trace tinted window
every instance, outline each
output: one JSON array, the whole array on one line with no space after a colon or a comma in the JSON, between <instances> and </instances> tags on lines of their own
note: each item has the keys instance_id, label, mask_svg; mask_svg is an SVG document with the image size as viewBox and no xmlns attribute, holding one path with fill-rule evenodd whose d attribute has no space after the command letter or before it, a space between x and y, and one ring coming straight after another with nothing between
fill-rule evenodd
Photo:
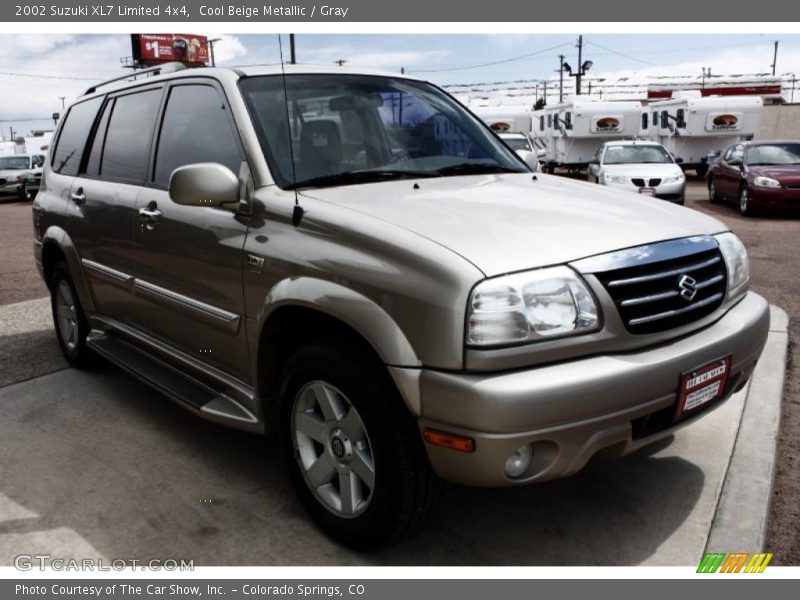
<instances>
[{"instance_id":1,"label":"tinted window","mask_svg":"<svg viewBox=\"0 0 800 600\"><path fill-rule=\"evenodd\" d=\"M676 124L678 128L686 128L685 113L684 109L678 109L676 113L676 119L677 123Z\"/></svg>"},{"instance_id":2,"label":"tinted window","mask_svg":"<svg viewBox=\"0 0 800 600\"><path fill-rule=\"evenodd\" d=\"M545 119L544 115L541 115L539 118L539 125L540 131L544 131L545 127Z\"/></svg>"},{"instance_id":3,"label":"tinted window","mask_svg":"<svg viewBox=\"0 0 800 600\"><path fill-rule=\"evenodd\" d=\"M668 129L668 122L669 116L668 111L664 110L661 113L661 120L660 127L664 129Z\"/></svg>"},{"instance_id":4,"label":"tinted window","mask_svg":"<svg viewBox=\"0 0 800 600\"><path fill-rule=\"evenodd\" d=\"M156 119L162 92L158 89L117 97L113 108L107 130L100 171L102 177L140 181L144 181L153 126Z\"/></svg>"},{"instance_id":5,"label":"tinted window","mask_svg":"<svg viewBox=\"0 0 800 600\"><path fill-rule=\"evenodd\" d=\"M100 167L103 149L103 145L105 141L108 122L115 101L112 99L106 105L100 121L95 133L91 149L85 170L85 173L90 176L100 176Z\"/></svg>"},{"instance_id":6,"label":"tinted window","mask_svg":"<svg viewBox=\"0 0 800 600\"><path fill-rule=\"evenodd\" d=\"M566 112L564 121L566 129L571 130L572 128L572 123L571 112Z\"/></svg>"},{"instance_id":7,"label":"tinted window","mask_svg":"<svg viewBox=\"0 0 800 600\"><path fill-rule=\"evenodd\" d=\"M102 98L98 97L72 106L68 113L62 126L57 145L53 155L52 167L54 171L67 175L76 175L78 171L88 137L97 113L102 102Z\"/></svg>"},{"instance_id":8,"label":"tinted window","mask_svg":"<svg viewBox=\"0 0 800 600\"><path fill-rule=\"evenodd\" d=\"M154 176L155 183L167 186L172 172L178 167L188 164L203 162L212 162L222 164L238 175L242 158L229 117L219 93L213 87L202 85L185 85L172 88L164 115L157 152Z\"/></svg>"},{"instance_id":9,"label":"tinted window","mask_svg":"<svg viewBox=\"0 0 800 600\"><path fill-rule=\"evenodd\" d=\"M648 127L648 113L643 113L642 116L641 128L643 129L647 129Z\"/></svg>"}]
</instances>

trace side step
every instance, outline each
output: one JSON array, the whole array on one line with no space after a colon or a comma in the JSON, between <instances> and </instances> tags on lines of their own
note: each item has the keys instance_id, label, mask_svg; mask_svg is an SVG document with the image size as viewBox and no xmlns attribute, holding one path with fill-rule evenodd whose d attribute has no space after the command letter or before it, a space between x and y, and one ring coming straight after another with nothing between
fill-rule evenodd
<instances>
[{"instance_id":1,"label":"side step","mask_svg":"<svg viewBox=\"0 0 800 600\"><path fill-rule=\"evenodd\" d=\"M165 362L115 335L93 329L87 338L87 345L95 352L194 413L204 418L229 426L254 432L260 432L264 429L256 416L238 402L220 390L215 389L184 372L176 369Z\"/></svg>"}]
</instances>

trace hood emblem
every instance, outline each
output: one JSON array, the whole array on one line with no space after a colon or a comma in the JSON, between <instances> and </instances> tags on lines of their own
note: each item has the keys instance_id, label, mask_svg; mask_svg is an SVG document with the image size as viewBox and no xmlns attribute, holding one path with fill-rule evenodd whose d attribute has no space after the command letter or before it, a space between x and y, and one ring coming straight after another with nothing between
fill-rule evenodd
<instances>
[{"instance_id":1,"label":"hood emblem","mask_svg":"<svg viewBox=\"0 0 800 600\"><path fill-rule=\"evenodd\" d=\"M688 302L692 301L696 295L698 290L696 280L690 276L683 274L678 283L679 292L681 297Z\"/></svg>"}]
</instances>

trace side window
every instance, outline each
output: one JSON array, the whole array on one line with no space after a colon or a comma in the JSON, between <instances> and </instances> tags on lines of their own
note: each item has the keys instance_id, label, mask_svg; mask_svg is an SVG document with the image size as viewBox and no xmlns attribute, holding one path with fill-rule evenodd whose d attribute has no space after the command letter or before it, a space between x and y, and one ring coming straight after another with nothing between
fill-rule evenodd
<instances>
[{"instance_id":1,"label":"side window","mask_svg":"<svg viewBox=\"0 0 800 600\"><path fill-rule=\"evenodd\" d=\"M644 113L642 114L641 123L641 128L643 129L647 129L648 127L648 113Z\"/></svg>"},{"instance_id":2,"label":"side window","mask_svg":"<svg viewBox=\"0 0 800 600\"><path fill-rule=\"evenodd\" d=\"M115 100L110 98L104 109L102 116L95 132L89 156L85 170L86 175L95 177L100 175L100 168L104 144L105 142L109 118L113 108Z\"/></svg>"},{"instance_id":3,"label":"side window","mask_svg":"<svg viewBox=\"0 0 800 600\"><path fill-rule=\"evenodd\" d=\"M733 152L734 147L729 147L724 154L723 159L726 162L728 162Z\"/></svg>"},{"instance_id":4,"label":"side window","mask_svg":"<svg viewBox=\"0 0 800 600\"><path fill-rule=\"evenodd\" d=\"M568 131L572 129L572 123L571 112L566 112L565 115L564 124L565 122L565 127Z\"/></svg>"},{"instance_id":5,"label":"side window","mask_svg":"<svg viewBox=\"0 0 800 600\"><path fill-rule=\"evenodd\" d=\"M663 110L661 113L661 120L660 127L663 129L667 129L668 125L669 115L667 110Z\"/></svg>"},{"instance_id":6,"label":"side window","mask_svg":"<svg viewBox=\"0 0 800 600\"><path fill-rule=\"evenodd\" d=\"M163 90L159 88L117 97L114 104L107 127L100 166L100 177L119 179L141 182L145 180L152 131L155 123Z\"/></svg>"},{"instance_id":7,"label":"side window","mask_svg":"<svg viewBox=\"0 0 800 600\"><path fill-rule=\"evenodd\" d=\"M744 151L743 146L738 145L733 148L730 157L734 162L738 164L742 162L744 157Z\"/></svg>"},{"instance_id":8,"label":"side window","mask_svg":"<svg viewBox=\"0 0 800 600\"><path fill-rule=\"evenodd\" d=\"M61 174L73 176L77 175L89 135L102 101L102 96L73 105L67 114L59 135L56 147L52 155L52 166L54 171Z\"/></svg>"},{"instance_id":9,"label":"side window","mask_svg":"<svg viewBox=\"0 0 800 600\"><path fill-rule=\"evenodd\" d=\"M656 127L658 126L658 113L657 111L653 111L652 114L652 125Z\"/></svg>"},{"instance_id":10,"label":"side window","mask_svg":"<svg viewBox=\"0 0 800 600\"><path fill-rule=\"evenodd\" d=\"M544 131L545 129L545 119L544 115L540 115L539 118L539 127L540 131Z\"/></svg>"},{"instance_id":11,"label":"side window","mask_svg":"<svg viewBox=\"0 0 800 600\"><path fill-rule=\"evenodd\" d=\"M547 126L548 128L552 128L553 126L553 117L552 113L549 113L547 116Z\"/></svg>"},{"instance_id":12,"label":"side window","mask_svg":"<svg viewBox=\"0 0 800 600\"><path fill-rule=\"evenodd\" d=\"M678 109L676 113L676 126L679 128L686 128L685 113L685 109Z\"/></svg>"},{"instance_id":13,"label":"side window","mask_svg":"<svg viewBox=\"0 0 800 600\"><path fill-rule=\"evenodd\" d=\"M183 165L202 162L212 162L222 164L238 175L242 157L233 127L220 95L215 88L207 85L178 85L171 89L163 119L157 150L154 173L154 183L167 187L173 170Z\"/></svg>"},{"instance_id":14,"label":"side window","mask_svg":"<svg viewBox=\"0 0 800 600\"><path fill-rule=\"evenodd\" d=\"M554 114L556 115L553 115L553 129L556 130L559 128L560 119L558 114Z\"/></svg>"}]
</instances>

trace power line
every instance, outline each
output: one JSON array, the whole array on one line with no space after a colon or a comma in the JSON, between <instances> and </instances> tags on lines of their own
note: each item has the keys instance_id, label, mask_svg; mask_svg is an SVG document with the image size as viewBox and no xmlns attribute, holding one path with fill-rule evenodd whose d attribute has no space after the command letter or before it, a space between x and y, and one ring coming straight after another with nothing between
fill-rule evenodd
<instances>
[{"instance_id":1,"label":"power line","mask_svg":"<svg viewBox=\"0 0 800 600\"><path fill-rule=\"evenodd\" d=\"M625 53L619 52L590 41L587 41L586 43L621 57L651 66L655 66L685 73L690 73L694 74L694 72L683 69L681 69L658 63L655 63L638 58Z\"/></svg>"},{"instance_id":2,"label":"power line","mask_svg":"<svg viewBox=\"0 0 800 600\"><path fill-rule=\"evenodd\" d=\"M51 79L85 81L97 81L97 78L77 77L51 75L27 73L12 72L0 71L0 75L32 78Z\"/></svg>"},{"instance_id":3,"label":"power line","mask_svg":"<svg viewBox=\"0 0 800 600\"><path fill-rule=\"evenodd\" d=\"M572 45L571 42L566 42L561 44L523 55L490 62L443 69L416 69L408 72L423 73L449 72L480 68L497 65L521 60L546 53L547 52L563 47Z\"/></svg>"}]
</instances>

